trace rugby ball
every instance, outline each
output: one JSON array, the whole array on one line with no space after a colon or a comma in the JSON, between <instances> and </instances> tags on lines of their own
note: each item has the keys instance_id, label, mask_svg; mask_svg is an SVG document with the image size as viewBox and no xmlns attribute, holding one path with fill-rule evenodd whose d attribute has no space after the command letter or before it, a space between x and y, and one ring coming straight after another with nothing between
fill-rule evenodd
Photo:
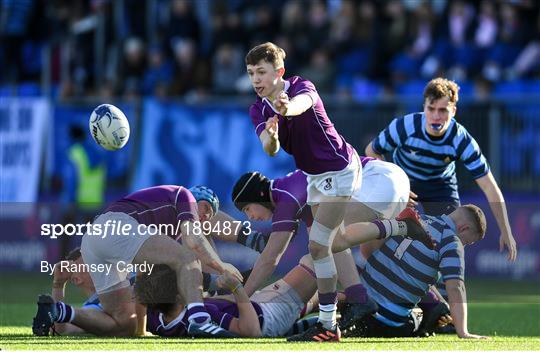
<instances>
[{"instance_id":1,"label":"rugby ball","mask_svg":"<svg viewBox=\"0 0 540 352\"><path fill-rule=\"evenodd\" d=\"M120 149L125 146L128 141L130 133L130 128L129 123L124 113L116 106L109 104L102 104L94 109L90 117L89 124L90 133L97 144L107 150L112 151Z\"/></svg>"}]
</instances>

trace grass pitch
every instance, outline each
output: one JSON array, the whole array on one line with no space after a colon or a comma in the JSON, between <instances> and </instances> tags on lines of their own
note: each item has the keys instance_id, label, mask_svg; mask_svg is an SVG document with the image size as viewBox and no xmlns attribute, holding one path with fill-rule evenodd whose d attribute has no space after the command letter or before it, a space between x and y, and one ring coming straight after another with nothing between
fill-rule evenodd
<instances>
[{"instance_id":1,"label":"grass pitch","mask_svg":"<svg viewBox=\"0 0 540 352\"><path fill-rule=\"evenodd\" d=\"M491 336L489 340L461 340L455 336L443 335L427 338L403 338L399 339L379 338L364 338L344 339L340 344L288 343L283 339L245 339L223 340L191 339L165 339L157 337L131 338L62 337L37 338L31 335L31 321L36 309L35 300L38 294L49 291L50 278L46 276L24 274L20 275L0 273L0 350L177 350L364 350L540 350L540 282L490 281L472 281L468 283L469 309L469 330L473 333ZM81 302L82 298L76 291L67 289L68 301Z\"/></svg>"}]
</instances>

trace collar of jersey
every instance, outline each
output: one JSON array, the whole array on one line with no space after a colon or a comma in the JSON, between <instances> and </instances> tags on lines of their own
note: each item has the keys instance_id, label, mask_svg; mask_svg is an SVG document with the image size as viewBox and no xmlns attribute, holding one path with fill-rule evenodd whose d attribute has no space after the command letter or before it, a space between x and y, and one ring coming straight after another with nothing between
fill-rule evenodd
<instances>
[{"instance_id":1,"label":"collar of jersey","mask_svg":"<svg viewBox=\"0 0 540 352\"><path fill-rule=\"evenodd\" d=\"M187 310L185 307L178 316L168 324L165 324L163 320L163 313L160 313L159 316L159 320L164 330L168 330L176 326L183 318Z\"/></svg>"},{"instance_id":2,"label":"collar of jersey","mask_svg":"<svg viewBox=\"0 0 540 352\"><path fill-rule=\"evenodd\" d=\"M444 214L441 217L442 220L449 226L453 233L456 233L456 226L453 220L448 215Z\"/></svg>"}]
</instances>

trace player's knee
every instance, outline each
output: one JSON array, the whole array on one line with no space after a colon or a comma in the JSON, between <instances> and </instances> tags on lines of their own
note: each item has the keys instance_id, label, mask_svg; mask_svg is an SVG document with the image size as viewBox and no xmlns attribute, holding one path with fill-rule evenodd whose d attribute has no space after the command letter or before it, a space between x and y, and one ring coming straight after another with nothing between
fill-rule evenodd
<instances>
[{"instance_id":1,"label":"player's knee","mask_svg":"<svg viewBox=\"0 0 540 352\"><path fill-rule=\"evenodd\" d=\"M314 259L319 259L324 256L329 253L329 249L334 233L338 229L332 229L327 227L316 221L312 225L309 235L309 247L310 253Z\"/></svg>"},{"instance_id":2,"label":"player's knee","mask_svg":"<svg viewBox=\"0 0 540 352\"><path fill-rule=\"evenodd\" d=\"M314 241L310 240L308 245L311 256L314 260L320 259L322 258L330 255L330 249L328 246L324 246Z\"/></svg>"}]
</instances>

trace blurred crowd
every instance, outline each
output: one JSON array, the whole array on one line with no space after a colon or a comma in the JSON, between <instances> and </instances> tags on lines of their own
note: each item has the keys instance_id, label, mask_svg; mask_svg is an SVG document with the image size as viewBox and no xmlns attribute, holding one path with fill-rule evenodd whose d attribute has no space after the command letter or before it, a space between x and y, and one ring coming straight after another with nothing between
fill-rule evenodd
<instances>
[{"instance_id":1,"label":"blurred crowd","mask_svg":"<svg viewBox=\"0 0 540 352\"><path fill-rule=\"evenodd\" d=\"M502 83L540 79L540 2L533 0L431 0L266 0L262 1L246 0L1 0L0 5L0 95L12 92L15 86L26 86L28 90L42 89L44 80L52 89L51 94L59 98L91 96L134 98L141 96L200 98L209 95L250 94L251 88L245 72L244 55L251 46L272 40L287 51L286 75L299 74L313 81L322 93L381 95L394 94L409 82L426 81L436 75L446 76L472 88L476 94L489 94L493 87Z\"/></svg>"}]
</instances>

